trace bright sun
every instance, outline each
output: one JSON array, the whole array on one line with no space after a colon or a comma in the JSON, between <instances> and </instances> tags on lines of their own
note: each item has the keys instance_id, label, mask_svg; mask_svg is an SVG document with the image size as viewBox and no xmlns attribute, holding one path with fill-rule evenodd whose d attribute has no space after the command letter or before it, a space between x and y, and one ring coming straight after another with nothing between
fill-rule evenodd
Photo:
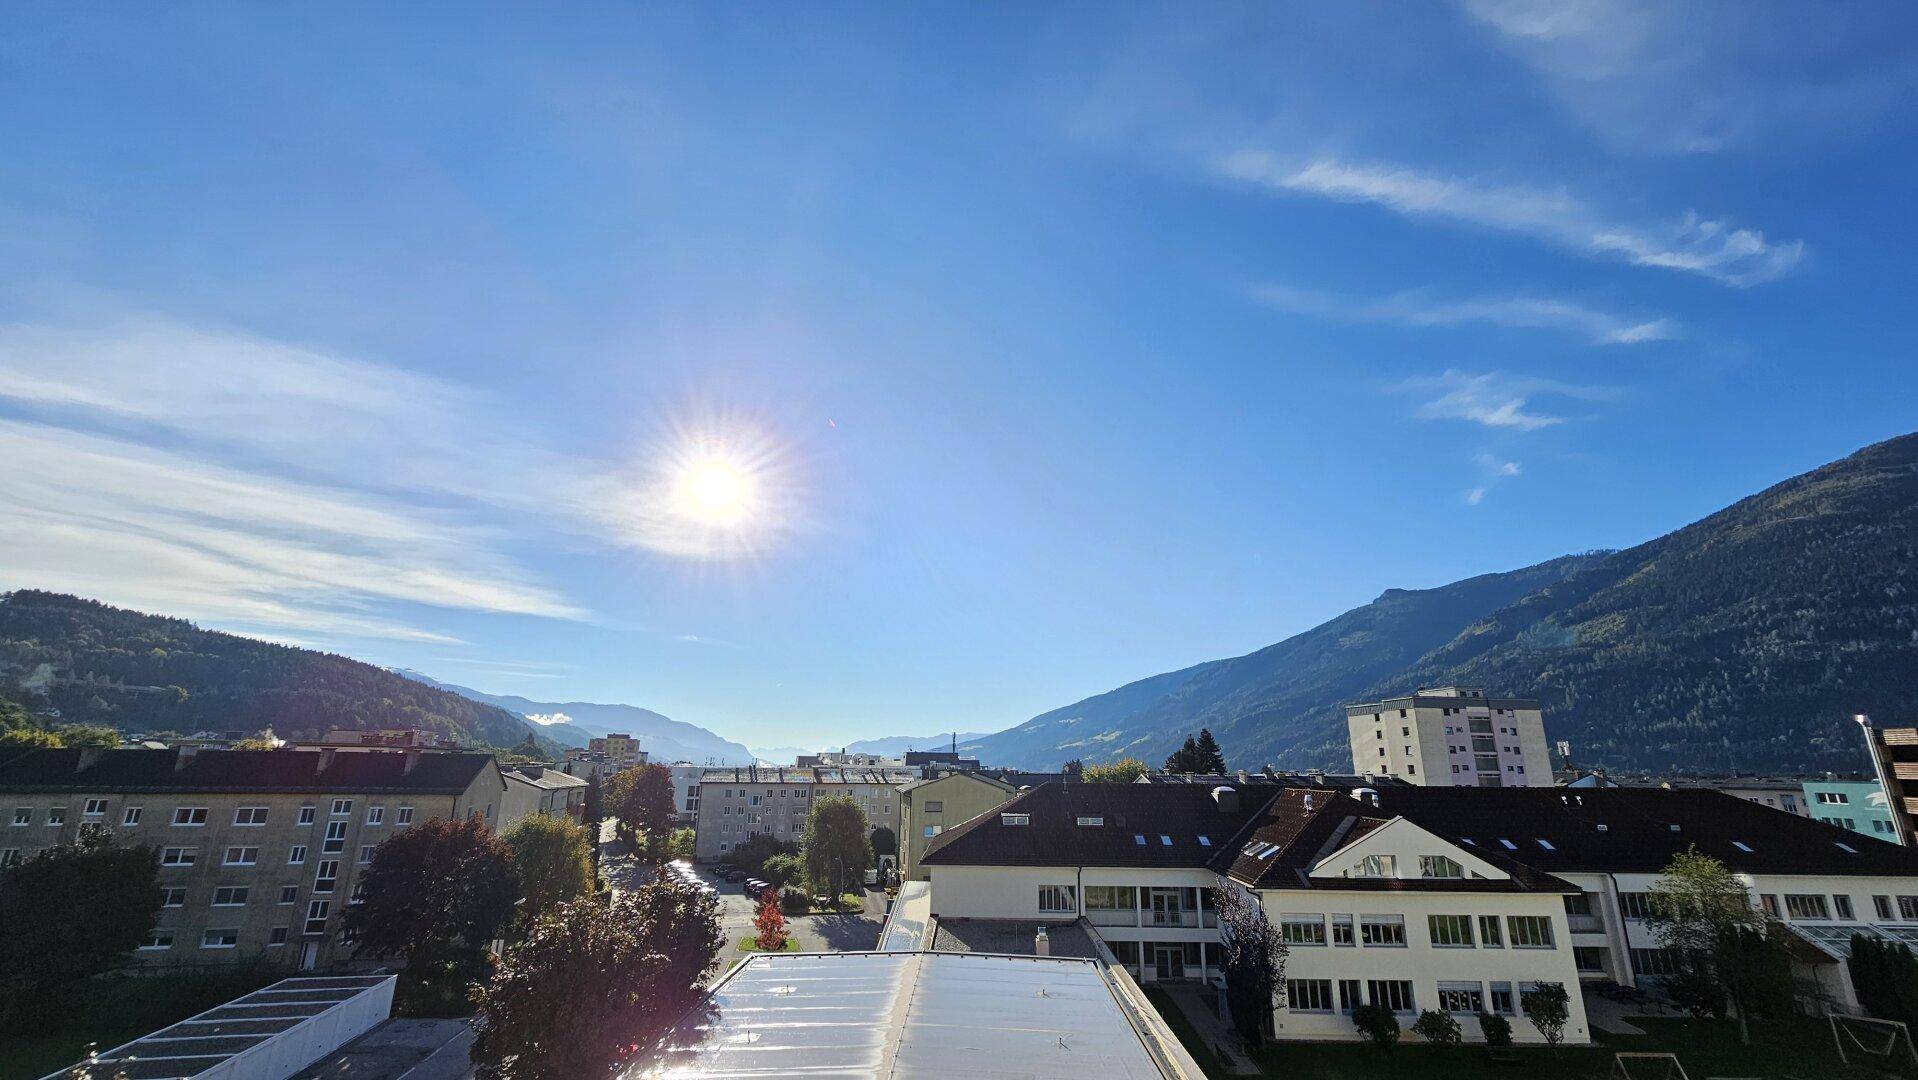
<instances>
[{"instance_id":1,"label":"bright sun","mask_svg":"<svg viewBox=\"0 0 1918 1080\"><path fill-rule=\"evenodd\" d=\"M727 461L714 459L694 463L683 471L678 484L680 497L684 508L694 516L709 523L717 524L735 521L745 516L749 483L744 471Z\"/></svg>"}]
</instances>

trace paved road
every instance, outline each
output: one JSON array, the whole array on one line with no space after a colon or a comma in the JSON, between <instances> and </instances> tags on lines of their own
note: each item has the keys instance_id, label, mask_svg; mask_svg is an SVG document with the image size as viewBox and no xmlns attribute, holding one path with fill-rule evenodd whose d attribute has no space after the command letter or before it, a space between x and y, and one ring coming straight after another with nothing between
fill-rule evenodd
<instances>
[{"instance_id":1,"label":"paved road","mask_svg":"<svg viewBox=\"0 0 1918 1080\"><path fill-rule=\"evenodd\" d=\"M788 929L802 951L866 951L876 946L883 917L884 895L881 891L876 902L869 893L864 911L856 913L800 916L789 919ZM744 955L736 946L745 935L755 932L756 901L745 895L742 885L724 882L709 867L695 866L695 874L715 889L720 908L721 934L725 943L720 955L722 972ZM609 845L602 857L602 874L615 893L635 887L654 873L654 868Z\"/></svg>"}]
</instances>

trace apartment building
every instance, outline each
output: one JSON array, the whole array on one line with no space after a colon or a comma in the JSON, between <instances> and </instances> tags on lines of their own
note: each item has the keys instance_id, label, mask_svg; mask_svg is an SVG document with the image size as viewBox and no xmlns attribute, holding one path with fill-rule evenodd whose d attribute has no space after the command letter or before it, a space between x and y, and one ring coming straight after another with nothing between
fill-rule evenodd
<instances>
[{"instance_id":1,"label":"apartment building","mask_svg":"<svg viewBox=\"0 0 1918 1080\"><path fill-rule=\"evenodd\" d=\"M1393 776L1421 786L1548 787L1554 783L1539 705L1536 700L1487 697L1483 687L1452 685L1417 689L1413 695L1346 706L1349 742L1356 774Z\"/></svg>"},{"instance_id":2,"label":"apartment building","mask_svg":"<svg viewBox=\"0 0 1918 1080\"><path fill-rule=\"evenodd\" d=\"M349 959L352 945L339 932L340 917L379 841L420 821L478 816L490 824L498 822L506 788L493 755L475 752L284 750L85 749L27 750L0 761L0 866L27 858L43 848L76 842L83 828L105 830L117 843L147 845L160 852L159 883L166 894L157 929L134 958L147 964L265 961L308 970Z\"/></svg>"},{"instance_id":3,"label":"apartment building","mask_svg":"<svg viewBox=\"0 0 1918 1080\"><path fill-rule=\"evenodd\" d=\"M1897 825L1885 792L1877 780L1825 779L1803 781L1803 800L1809 814L1815 819L1882 840L1897 842Z\"/></svg>"},{"instance_id":4,"label":"apartment building","mask_svg":"<svg viewBox=\"0 0 1918 1080\"><path fill-rule=\"evenodd\" d=\"M706 770L704 766L681 762L667 766L671 777L679 823L683 825L696 825L700 798L700 785L703 774Z\"/></svg>"},{"instance_id":5,"label":"apartment building","mask_svg":"<svg viewBox=\"0 0 1918 1080\"><path fill-rule=\"evenodd\" d=\"M928 874L918 863L930 842L945 831L993 809L1014 794L1017 789L1009 783L973 772L952 772L938 777L905 785L900 789L901 809L901 829L899 835L899 872L902 880L926 880Z\"/></svg>"},{"instance_id":6,"label":"apartment building","mask_svg":"<svg viewBox=\"0 0 1918 1080\"><path fill-rule=\"evenodd\" d=\"M577 824L583 820L585 795L589 782L552 766L536 764L513 764L500 767L505 785L498 822L499 831L504 832L533 814L565 817Z\"/></svg>"},{"instance_id":7,"label":"apartment building","mask_svg":"<svg viewBox=\"0 0 1918 1080\"><path fill-rule=\"evenodd\" d=\"M1867 716L1859 715L1854 718L1859 723L1873 767L1873 773L1886 797L1886 807L1892 819L1895 832L1894 842L1907 846L1918 846L1918 820L1913 819L1918 810L1918 727L1882 728L1872 725Z\"/></svg>"},{"instance_id":8,"label":"apartment building","mask_svg":"<svg viewBox=\"0 0 1918 1080\"><path fill-rule=\"evenodd\" d=\"M750 835L764 834L795 845L803 840L805 823L813 798L841 794L852 798L865 812L870 826L888 828L897 836L901 830L899 788L921 778L918 770L823 767L810 768L749 766L702 769L696 820L696 859L705 863L722 857Z\"/></svg>"},{"instance_id":9,"label":"apartment building","mask_svg":"<svg viewBox=\"0 0 1918 1080\"><path fill-rule=\"evenodd\" d=\"M603 755L610 762L613 771L647 763L648 757L647 752L640 748L639 741L628 733L609 733L602 737L590 738L587 749L590 754Z\"/></svg>"}]
</instances>

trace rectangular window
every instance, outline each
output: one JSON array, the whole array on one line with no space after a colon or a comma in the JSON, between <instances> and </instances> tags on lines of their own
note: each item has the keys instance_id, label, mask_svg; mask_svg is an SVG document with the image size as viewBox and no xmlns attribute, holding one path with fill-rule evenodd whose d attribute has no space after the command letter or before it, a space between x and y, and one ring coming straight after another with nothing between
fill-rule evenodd
<instances>
[{"instance_id":1,"label":"rectangular window","mask_svg":"<svg viewBox=\"0 0 1918 1080\"><path fill-rule=\"evenodd\" d=\"M143 808L138 806L129 806L123 810L123 827L133 827L138 825L141 819Z\"/></svg>"},{"instance_id":2,"label":"rectangular window","mask_svg":"<svg viewBox=\"0 0 1918 1080\"><path fill-rule=\"evenodd\" d=\"M238 928L210 928L204 931L201 948L206 949L228 949L237 947L238 935Z\"/></svg>"},{"instance_id":3,"label":"rectangular window","mask_svg":"<svg viewBox=\"0 0 1918 1080\"><path fill-rule=\"evenodd\" d=\"M1574 946L1573 950L1576 969L1581 972L1594 973L1604 971L1604 948L1595 946Z\"/></svg>"},{"instance_id":4,"label":"rectangular window","mask_svg":"<svg viewBox=\"0 0 1918 1080\"><path fill-rule=\"evenodd\" d=\"M1918 896L1908 895L1898 895L1897 900L1901 921L1918 921Z\"/></svg>"},{"instance_id":5,"label":"rectangular window","mask_svg":"<svg viewBox=\"0 0 1918 1080\"><path fill-rule=\"evenodd\" d=\"M1002 824L1008 826L1024 826L1030 824L1030 815L1026 813L1001 813Z\"/></svg>"},{"instance_id":6,"label":"rectangular window","mask_svg":"<svg viewBox=\"0 0 1918 1080\"><path fill-rule=\"evenodd\" d=\"M170 928L156 928L148 935L146 939L138 948L142 950L163 950L172 948L175 940L175 932Z\"/></svg>"},{"instance_id":7,"label":"rectangular window","mask_svg":"<svg viewBox=\"0 0 1918 1080\"><path fill-rule=\"evenodd\" d=\"M299 808L297 824L304 826L314 824L316 816L316 806L306 805Z\"/></svg>"},{"instance_id":8,"label":"rectangular window","mask_svg":"<svg viewBox=\"0 0 1918 1080\"><path fill-rule=\"evenodd\" d=\"M354 800L346 799L334 799L331 805L331 816L340 817L351 815Z\"/></svg>"},{"instance_id":9,"label":"rectangular window","mask_svg":"<svg viewBox=\"0 0 1918 1080\"><path fill-rule=\"evenodd\" d=\"M338 876L339 862L334 860L323 860L318 864L313 891L317 893L330 893L335 889Z\"/></svg>"},{"instance_id":10,"label":"rectangular window","mask_svg":"<svg viewBox=\"0 0 1918 1080\"><path fill-rule=\"evenodd\" d=\"M1328 979L1287 979L1286 984L1287 1006L1293 1012L1329 1013L1333 1011L1333 994L1332 981Z\"/></svg>"},{"instance_id":11,"label":"rectangular window","mask_svg":"<svg viewBox=\"0 0 1918 1080\"><path fill-rule=\"evenodd\" d=\"M1412 983L1407 980L1368 980L1367 984L1369 1001L1373 1004L1385 1006L1395 1013L1407 1014L1416 1012Z\"/></svg>"},{"instance_id":12,"label":"rectangular window","mask_svg":"<svg viewBox=\"0 0 1918 1080\"><path fill-rule=\"evenodd\" d=\"M284 905L289 905L296 902L299 890L297 885L285 885L281 887L278 903Z\"/></svg>"},{"instance_id":13,"label":"rectangular window","mask_svg":"<svg viewBox=\"0 0 1918 1080\"><path fill-rule=\"evenodd\" d=\"M1878 919L1888 921L1893 920L1891 898L1886 895L1875 895L1873 899L1874 907Z\"/></svg>"},{"instance_id":14,"label":"rectangular window","mask_svg":"<svg viewBox=\"0 0 1918 1080\"><path fill-rule=\"evenodd\" d=\"M177 807L173 816L172 825L178 827L189 827L204 826L207 820L208 810L204 807Z\"/></svg>"},{"instance_id":15,"label":"rectangular window","mask_svg":"<svg viewBox=\"0 0 1918 1080\"><path fill-rule=\"evenodd\" d=\"M1492 982L1489 988L1489 1000L1492 1013L1497 1015L1510 1016L1518 1015L1517 1002L1512 984L1505 982Z\"/></svg>"},{"instance_id":16,"label":"rectangular window","mask_svg":"<svg viewBox=\"0 0 1918 1080\"><path fill-rule=\"evenodd\" d=\"M1555 947L1551 918L1544 916L1507 916L1510 942L1514 948L1528 948L1549 949Z\"/></svg>"},{"instance_id":17,"label":"rectangular window","mask_svg":"<svg viewBox=\"0 0 1918 1080\"><path fill-rule=\"evenodd\" d=\"M1055 885L1048 885L1039 887L1038 894L1039 910L1043 912L1071 912L1076 910L1075 890L1073 886Z\"/></svg>"},{"instance_id":18,"label":"rectangular window","mask_svg":"<svg viewBox=\"0 0 1918 1080\"><path fill-rule=\"evenodd\" d=\"M1332 943L1336 946L1354 946L1355 940L1353 916L1349 914L1336 914L1331 917L1332 925Z\"/></svg>"},{"instance_id":19,"label":"rectangular window","mask_svg":"<svg viewBox=\"0 0 1918 1080\"><path fill-rule=\"evenodd\" d=\"M216 907L235 906L242 906L247 903L250 891L248 887L235 887L227 886L216 888L212 905Z\"/></svg>"},{"instance_id":20,"label":"rectangular window","mask_svg":"<svg viewBox=\"0 0 1918 1080\"><path fill-rule=\"evenodd\" d=\"M324 853L340 853L343 849L347 827L347 823L343 821L333 821L328 824L323 842L322 849Z\"/></svg>"},{"instance_id":21,"label":"rectangular window","mask_svg":"<svg viewBox=\"0 0 1918 1080\"><path fill-rule=\"evenodd\" d=\"M939 835L942 831L942 826L936 825L925 825L922 830L922 835L926 838L930 838Z\"/></svg>"},{"instance_id":22,"label":"rectangular window","mask_svg":"<svg viewBox=\"0 0 1918 1080\"><path fill-rule=\"evenodd\" d=\"M311 900L308 905L306 919L304 924L303 933L309 935L324 934L326 920L330 909L330 902L326 900Z\"/></svg>"},{"instance_id":23,"label":"rectangular window","mask_svg":"<svg viewBox=\"0 0 1918 1080\"><path fill-rule=\"evenodd\" d=\"M1789 894L1784 897L1787 911L1792 919L1823 920L1830 918L1826 897L1822 895Z\"/></svg>"},{"instance_id":24,"label":"rectangular window","mask_svg":"<svg viewBox=\"0 0 1918 1080\"><path fill-rule=\"evenodd\" d=\"M414 808L410 806L400 806L397 811L396 824L402 826L411 824L413 820Z\"/></svg>"},{"instance_id":25,"label":"rectangular window","mask_svg":"<svg viewBox=\"0 0 1918 1080\"><path fill-rule=\"evenodd\" d=\"M381 805L368 806L364 825L369 826L381 826L384 822L385 807Z\"/></svg>"},{"instance_id":26,"label":"rectangular window","mask_svg":"<svg viewBox=\"0 0 1918 1080\"><path fill-rule=\"evenodd\" d=\"M83 812L84 816L91 817L99 817L104 816L107 806L107 800L103 798L90 798L85 801Z\"/></svg>"},{"instance_id":27,"label":"rectangular window","mask_svg":"<svg viewBox=\"0 0 1918 1080\"><path fill-rule=\"evenodd\" d=\"M66 806L49 808L47 818L47 825L56 827L64 825L66 814Z\"/></svg>"},{"instance_id":28,"label":"rectangular window","mask_svg":"<svg viewBox=\"0 0 1918 1080\"><path fill-rule=\"evenodd\" d=\"M1620 892L1618 896L1621 913L1625 919L1643 919L1651 917L1651 894L1643 892Z\"/></svg>"},{"instance_id":29,"label":"rectangular window","mask_svg":"<svg viewBox=\"0 0 1918 1080\"><path fill-rule=\"evenodd\" d=\"M1834 894L1832 898L1835 908L1837 917L1842 920L1850 921L1856 919L1851 896L1843 894Z\"/></svg>"},{"instance_id":30,"label":"rectangular window","mask_svg":"<svg viewBox=\"0 0 1918 1080\"><path fill-rule=\"evenodd\" d=\"M257 863L258 847L229 847L225 849L223 865L232 866L251 866Z\"/></svg>"},{"instance_id":31,"label":"rectangular window","mask_svg":"<svg viewBox=\"0 0 1918 1080\"><path fill-rule=\"evenodd\" d=\"M1325 917L1321 914L1283 914L1281 922L1282 938L1287 945L1310 946L1322 946L1326 944Z\"/></svg>"},{"instance_id":32,"label":"rectangular window","mask_svg":"<svg viewBox=\"0 0 1918 1080\"><path fill-rule=\"evenodd\" d=\"M376 845L362 845L359 849L358 864L363 866L368 865L373 861Z\"/></svg>"},{"instance_id":33,"label":"rectangular window","mask_svg":"<svg viewBox=\"0 0 1918 1080\"><path fill-rule=\"evenodd\" d=\"M1442 855L1419 857L1420 874L1421 878L1458 879L1465 877L1463 867L1455 859Z\"/></svg>"},{"instance_id":34,"label":"rectangular window","mask_svg":"<svg viewBox=\"0 0 1918 1080\"><path fill-rule=\"evenodd\" d=\"M1132 912L1136 910L1137 904L1135 887L1129 886L1086 886L1084 890L1084 899L1087 910L1116 911Z\"/></svg>"},{"instance_id":35,"label":"rectangular window","mask_svg":"<svg viewBox=\"0 0 1918 1080\"><path fill-rule=\"evenodd\" d=\"M1464 948L1473 947L1472 916L1459 914L1432 914L1427 917L1433 947Z\"/></svg>"},{"instance_id":36,"label":"rectangular window","mask_svg":"<svg viewBox=\"0 0 1918 1080\"><path fill-rule=\"evenodd\" d=\"M923 808L924 812L929 813L943 813L943 802L934 800L925 802Z\"/></svg>"},{"instance_id":37,"label":"rectangular window","mask_svg":"<svg viewBox=\"0 0 1918 1080\"><path fill-rule=\"evenodd\" d=\"M1404 917L1400 915L1360 915L1360 932L1362 944L1366 946L1405 947L1406 941Z\"/></svg>"},{"instance_id":38,"label":"rectangular window","mask_svg":"<svg viewBox=\"0 0 1918 1080\"><path fill-rule=\"evenodd\" d=\"M1442 981L1436 983L1440 1010L1450 1014L1474 1016L1484 1012L1484 997L1482 985L1476 982Z\"/></svg>"},{"instance_id":39,"label":"rectangular window","mask_svg":"<svg viewBox=\"0 0 1918 1080\"><path fill-rule=\"evenodd\" d=\"M1632 948L1629 953L1634 972L1640 976L1664 976L1677 974L1679 970L1676 953L1672 950L1663 948Z\"/></svg>"},{"instance_id":40,"label":"rectangular window","mask_svg":"<svg viewBox=\"0 0 1918 1080\"><path fill-rule=\"evenodd\" d=\"M196 848L166 848L163 852L161 862L162 866L175 867L192 866L196 860Z\"/></svg>"},{"instance_id":41,"label":"rectangular window","mask_svg":"<svg viewBox=\"0 0 1918 1080\"><path fill-rule=\"evenodd\" d=\"M1355 979L1342 979L1338 981L1339 1005L1339 1012L1346 1014L1350 1014L1363 1004L1360 981Z\"/></svg>"},{"instance_id":42,"label":"rectangular window","mask_svg":"<svg viewBox=\"0 0 1918 1080\"><path fill-rule=\"evenodd\" d=\"M183 907L186 899L187 889L180 887L171 887L163 889L163 907Z\"/></svg>"},{"instance_id":43,"label":"rectangular window","mask_svg":"<svg viewBox=\"0 0 1918 1080\"><path fill-rule=\"evenodd\" d=\"M306 845L294 845L289 849L288 865L303 865L307 859L308 849Z\"/></svg>"},{"instance_id":44,"label":"rectangular window","mask_svg":"<svg viewBox=\"0 0 1918 1080\"><path fill-rule=\"evenodd\" d=\"M12 821L12 825L16 827L30 825L32 821L33 811L31 807L16 807Z\"/></svg>"},{"instance_id":45,"label":"rectangular window","mask_svg":"<svg viewBox=\"0 0 1918 1080\"><path fill-rule=\"evenodd\" d=\"M288 940L289 928L285 927L276 927L271 930L269 946L284 946Z\"/></svg>"},{"instance_id":46,"label":"rectangular window","mask_svg":"<svg viewBox=\"0 0 1918 1080\"><path fill-rule=\"evenodd\" d=\"M1380 855L1374 854L1363 857L1355 869L1354 876L1369 878L1396 878L1396 857L1392 855Z\"/></svg>"},{"instance_id":47,"label":"rectangular window","mask_svg":"<svg viewBox=\"0 0 1918 1080\"><path fill-rule=\"evenodd\" d=\"M257 807L242 807L235 809L234 826L251 827L263 826L267 823L269 807L259 806Z\"/></svg>"},{"instance_id":48,"label":"rectangular window","mask_svg":"<svg viewBox=\"0 0 1918 1080\"><path fill-rule=\"evenodd\" d=\"M1779 900L1778 896L1774 894L1764 894L1759 897L1762 910L1769 916L1776 918L1781 916Z\"/></svg>"}]
</instances>

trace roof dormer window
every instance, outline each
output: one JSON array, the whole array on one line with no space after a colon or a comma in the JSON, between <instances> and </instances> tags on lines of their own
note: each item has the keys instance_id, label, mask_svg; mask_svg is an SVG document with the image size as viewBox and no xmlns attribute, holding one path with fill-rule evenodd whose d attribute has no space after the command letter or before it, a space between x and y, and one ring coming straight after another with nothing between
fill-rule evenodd
<instances>
[{"instance_id":1,"label":"roof dormer window","mask_svg":"<svg viewBox=\"0 0 1918 1080\"><path fill-rule=\"evenodd\" d=\"M1001 813L1002 824L1006 826L1025 826L1030 824L1030 814L1024 813Z\"/></svg>"}]
</instances>

